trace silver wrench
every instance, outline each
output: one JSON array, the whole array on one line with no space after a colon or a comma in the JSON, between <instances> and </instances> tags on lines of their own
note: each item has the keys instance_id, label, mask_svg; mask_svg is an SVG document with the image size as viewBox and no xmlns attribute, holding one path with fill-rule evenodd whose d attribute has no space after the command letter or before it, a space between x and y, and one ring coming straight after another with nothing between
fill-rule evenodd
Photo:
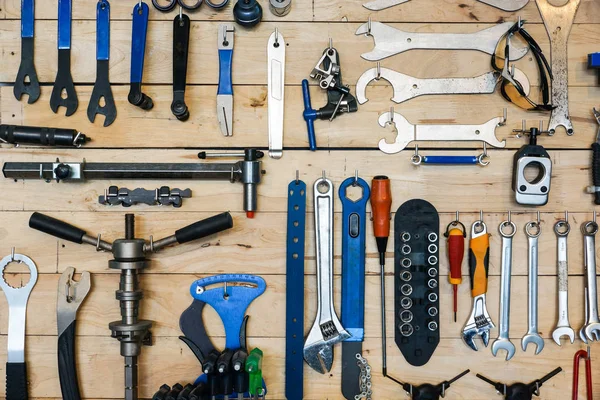
<instances>
[{"instance_id":1,"label":"silver wrench","mask_svg":"<svg viewBox=\"0 0 600 400\"><path fill-rule=\"evenodd\" d=\"M324 176L316 180L313 188L314 193L316 251L317 273L317 289L318 303L316 319L305 341L303 354L305 361L316 371L323 374L331 370L333 362L333 345L352 336L342 327L334 308L333 295L333 251L334 215L333 211L334 197L334 187L332 182Z\"/></svg>"},{"instance_id":2,"label":"silver wrench","mask_svg":"<svg viewBox=\"0 0 600 400\"><path fill-rule=\"evenodd\" d=\"M582 232L584 236L584 260L586 275L587 303L587 315L586 322L584 326L585 335L590 342L600 340L600 321L598 313L598 301L597 292L596 271L595 236L598 231L598 226L595 220L595 212L594 215L594 221L587 222L582 225Z\"/></svg>"},{"instance_id":3,"label":"silver wrench","mask_svg":"<svg viewBox=\"0 0 600 400\"><path fill-rule=\"evenodd\" d=\"M499 336L493 343L491 348L493 356L496 356L499 350L504 350L507 352L506 357L506 361L510 360L515 355L515 346L510 340L509 332L510 322L510 307L511 285L512 255L512 242L517 229L515 223L511 221L511 214L509 210L508 216L508 220L501 223L498 228L499 232L502 237L502 256L500 299ZM512 228L508 234L504 230L508 227Z\"/></svg>"},{"instance_id":4,"label":"silver wrench","mask_svg":"<svg viewBox=\"0 0 600 400\"><path fill-rule=\"evenodd\" d=\"M586 344L588 344L588 340L585 334L585 327L587 322L588 316L588 310L587 303L588 305L587 298L587 288L584 288L584 321L583 325L578 332L579 334L580 339Z\"/></svg>"},{"instance_id":5,"label":"silver wrench","mask_svg":"<svg viewBox=\"0 0 600 400\"><path fill-rule=\"evenodd\" d=\"M8 343L6 373L6 399L28 399L27 380L27 372L25 360L25 341L26 309L29 296L37 281L38 275L37 268L34 262L27 256L20 254L14 254L14 248L10 255L3 258L0 262L0 287L5 294L9 309L8 330ZM12 262L24 263L29 268L30 274L30 278L26 285L20 288L15 288L7 284L4 278L4 269Z\"/></svg>"},{"instance_id":6,"label":"silver wrench","mask_svg":"<svg viewBox=\"0 0 600 400\"><path fill-rule=\"evenodd\" d=\"M556 222L554 226L554 230L557 237L557 242L558 278L558 320L557 325L552 334L553 339L559 346L561 345L560 338L563 336L567 336L573 344L575 336L574 331L570 325L568 313L568 263L567 240L570 229L570 225L568 221L568 212L565 212L565 219Z\"/></svg>"},{"instance_id":7,"label":"silver wrench","mask_svg":"<svg viewBox=\"0 0 600 400\"><path fill-rule=\"evenodd\" d=\"M525 232L528 238L528 263L529 269L528 273L529 277L528 282L528 330L522 339L522 347L523 351L527 351L527 346L531 343L536 345L535 355L539 354L544 349L544 339L539 335L538 322L538 239L541 233L540 217L538 212L537 221L528 222L525 227Z\"/></svg>"}]
</instances>

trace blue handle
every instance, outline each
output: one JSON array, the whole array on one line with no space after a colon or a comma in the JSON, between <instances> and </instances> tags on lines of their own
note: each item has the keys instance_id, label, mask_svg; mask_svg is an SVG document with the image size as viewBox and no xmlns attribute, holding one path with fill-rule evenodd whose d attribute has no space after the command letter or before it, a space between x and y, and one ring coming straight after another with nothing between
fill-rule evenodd
<instances>
[{"instance_id":1,"label":"blue handle","mask_svg":"<svg viewBox=\"0 0 600 400\"><path fill-rule=\"evenodd\" d=\"M456 165L461 164L465 165L478 164L479 160L477 156L423 156L422 162L425 164L445 164Z\"/></svg>"},{"instance_id":2,"label":"blue handle","mask_svg":"<svg viewBox=\"0 0 600 400\"><path fill-rule=\"evenodd\" d=\"M143 2L140 5L139 1L134 7L133 11L132 30L131 66L130 75L130 83L142 83L145 51L149 14L149 8L147 4Z\"/></svg>"},{"instance_id":3,"label":"blue handle","mask_svg":"<svg viewBox=\"0 0 600 400\"><path fill-rule=\"evenodd\" d=\"M317 114L316 110L312 109L310 93L308 80L304 79L302 82L302 87L304 104L304 108L303 117L307 125L309 146L311 151L316 151L317 148L316 143L316 138L314 128L314 122L317 118Z\"/></svg>"},{"instance_id":4,"label":"blue handle","mask_svg":"<svg viewBox=\"0 0 600 400\"><path fill-rule=\"evenodd\" d=\"M21 38L34 38L34 0L22 0L21 17Z\"/></svg>"},{"instance_id":5,"label":"blue handle","mask_svg":"<svg viewBox=\"0 0 600 400\"><path fill-rule=\"evenodd\" d=\"M600 52L596 53L592 53L588 55L588 68L600 68Z\"/></svg>"},{"instance_id":6,"label":"blue handle","mask_svg":"<svg viewBox=\"0 0 600 400\"><path fill-rule=\"evenodd\" d=\"M96 33L97 45L97 60L109 60L110 34L110 3L106 0L100 0L97 5L97 29Z\"/></svg>"},{"instance_id":7,"label":"blue handle","mask_svg":"<svg viewBox=\"0 0 600 400\"><path fill-rule=\"evenodd\" d=\"M226 343L225 347L229 349L238 349L241 347L240 338L240 333L247 308L252 302L256 298L265 292L266 287L266 283L262 277L250 275L232 274L225 274L205 278L195 281L190 288L190 292L193 298L206 303L213 307L219 315L224 325L226 337ZM207 288L207 286L223 283L239 283L237 282L248 283L257 287L237 286L222 286L215 288Z\"/></svg>"},{"instance_id":8,"label":"blue handle","mask_svg":"<svg viewBox=\"0 0 600 400\"><path fill-rule=\"evenodd\" d=\"M72 5L71 0L58 0L58 49L71 49L71 21Z\"/></svg>"},{"instance_id":9,"label":"blue handle","mask_svg":"<svg viewBox=\"0 0 600 400\"><path fill-rule=\"evenodd\" d=\"M219 50L219 81L217 95L233 95L232 80L232 66L233 50L225 49L227 50Z\"/></svg>"},{"instance_id":10,"label":"blue handle","mask_svg":"<svg viewBox=\"0 0 600 400\"><path fill-rule=\"evenodd\" d=\"M342 203L342 311L342 325L352 336L345 341L362 342L364 338L364 312L365 296L366 218L366 206L370 197L370 191L368 183L360 178L351 177L346 179L339 187L339 196ZM346 192L348 188L354 185L363 189L362 197L356 201L349 199Z\"/></svg>"}]
</instances>

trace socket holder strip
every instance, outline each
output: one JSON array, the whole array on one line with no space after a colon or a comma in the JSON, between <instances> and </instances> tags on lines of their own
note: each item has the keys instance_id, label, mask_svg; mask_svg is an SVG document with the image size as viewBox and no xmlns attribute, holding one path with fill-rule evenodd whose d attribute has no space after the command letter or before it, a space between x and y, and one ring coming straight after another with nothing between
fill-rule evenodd
<instances>
[{"instance_id":1,"label":"socket holder strip","mask_svg":"<svg viewBox=\"0 0 600 400\"><path fill-rule=\"evenodd\" d=\"M424 200L414 199L406 202L397 209L394 224L395 234L395 285L394 289L395 299L394 305L395 317L395 341L408 363L414 366L421 366L427 363L433 354L440 340L439 319L439 216L434 206Z\"/></svg>"}]
</instances>

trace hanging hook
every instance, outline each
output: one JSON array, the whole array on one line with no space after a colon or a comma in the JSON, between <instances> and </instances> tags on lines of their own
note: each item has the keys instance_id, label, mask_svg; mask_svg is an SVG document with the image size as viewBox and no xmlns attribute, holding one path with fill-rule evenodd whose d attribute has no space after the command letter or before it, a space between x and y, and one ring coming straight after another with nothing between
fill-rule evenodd
<instances>
[{"instance_id":1,"label":"hanging hook","mask_svg":"<svg viewBox=\"0 0 600 400\"><path fill-rule=\"evenodd\" d=\"M508 223L510 224L512 221L512 213L509 209L508 214Z\"/></svg>"},{"instance_id":2,"label":"hanging hook","mask_svg":"<svg viewBox=\"0 0 600 400\"><path fill-rule=\"evenodd\" d=\"M228 286L227 282L224 282L224 299L227 299L229 297L228 290Z\"/></svg>"},{"instance_id":3,"label":"hanging hook","mask_svg":"<svg viewBox=\"0 0 600 400\"><path fill-rule=\"evenodd\" d=\"M376 66L376 70L377 74L375 79L378 80L382 79L381 78L381 66L380 62L377 62Z\"/></svg>"},{"instance_id":4,"label":"hanging hook","mask_svg":"<svg viewBox=\"0 0 600 400\"><path fill-rule=\"evenodd\" d=\"M332 39L330 36L329 41L329 50L332 50L333 48Z\"/></svg>"},{"instance_id":5,"label":"hanging hook","mask_svg":"<svg viewBox=\"0 0 600 400\"><path fill-rule=\"evenodd\" d=\"M596 223L596 213L594 210L593 215L593 222Z\"/></svg>"},{"instance_id":6,"label":"hanging hook","mask_svg":"<svg viewBox=\"0 0 600 400\"><path fill-rule=\"evenodd\" d=\"M278 28L276 26L275 31L275 39L274 43L275 47L278 47L279 45L279 40L278 36L279 36Z\"/></svg>"},{"instance_id":7,"label":"hanging hook","mask_svg":"<svg viewBox=\"0 0 600 400\"><path fill-rule=\"evenodd\" d=\"M459 220L459 211L456 211L456 217L455 222L457 222L458 224Z\"/></svg>"},{"instance_id":8,"label":"hanging hook","mask_svg":"<svg viewBox=\"0 0 600 400\"><path fill-rule=\"evenodd\" d=\"M322 178L325 179L326 179L326 174L324 169L322 172Z\"/></svg>"},{"instance_id":9,"label":"hanging hook","mask_svg":"<svg viewBox=\"0 0 600 400\"><path fill-rule=\"evenodd\" d=\"M15 257L15 247L11 247L11 262L14 262L15 260L14 255Z\"/></svg>"},{"instance_id":10,"label":"hanging hook","mask_svg":"<svg viewBox=\"0 0 600 400\"><path fill-rule=\"evenodd\" d=\"M372 27L372 22L371 17L369 17L367 26L368 24L367 35L371 36L369 35L371 35Z\"/></svg>"},{"instance_id":11,"label":"hanging hook","mask_svg":"<svg viewBox=\"0 0 600 400\"><path fill-rule=\"evenodd\" d=\"M352 184L353 187L356 187L358 183L358 170L355 170L354 182Z\"/></svg>"},{"instance_id":12,"label":"hanging hook","mask_svg":"<svg viewBox=\"0 0 600 400\"><path fill-rule=\"evenodd\" d=\"M539 227L541 223L540 218L540 211L537 211L537 221L538 227Z\"/></svg>"},{"instance_id":13,"label":"hanging hook","mask_svg":"<svg viewBox=\"0 0 600 400\"><path fill-rule=\"evenodd\" d=\"M394 117L395 111L394 113L394 108L392 105L390 108L389 114L389 118L388 123L394 123Z\"/></svg>"},{"instance_id":14,"label":"hanging hook","mask_svg":"<svg viewBox=\"0 0 600 400\"><path fill-rule=\"evenodd\" d=\"M483 221L483 212L484 211L480 210L480 217L479 221Z\"/></svg>"}]
</instances>

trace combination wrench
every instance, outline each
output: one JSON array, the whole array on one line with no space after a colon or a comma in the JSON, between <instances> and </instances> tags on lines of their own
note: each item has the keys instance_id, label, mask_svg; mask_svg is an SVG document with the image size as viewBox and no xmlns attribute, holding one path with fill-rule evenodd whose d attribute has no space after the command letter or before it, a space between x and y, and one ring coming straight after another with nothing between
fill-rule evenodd
<instances>
[{"instance_id":1,"label":"combination wrench","mask_svg":"<svg viewBox=\"0 0 600 400\"><path fill-rule=\"evenodd\" d=\"M591 342L600 340L600 321L598 313L598 301L597 292L596 269L595 236L598 231L598 226L595 220L595 212L594 215L594 221L588 221L582 225L582 231L584 238L584 261L586 276L586 319L584 327L585 337Z\"/></svg>"},{"instance_id":2,"label":"combination wrench","mask_svg":"<svg viewBox=\"0 0 600 400\"><path fill-rule=\"evenodd\" d=\"M13 92L16 99L21 100L23 94L28 94L28 105L36 102L40 96L40 86L34 63L34 28L35 22L34 13L34 0L21 0L21 61L15 82Z\"/></svg>"},{"instance_id":3,"label":"combination wrench","mask_svg":"<svg viewBox=\"0 0 600 400\"><path fill-rule=\"evenodd\" d=\"M558 320L557 325L552 334L553 339L560 347L560 337L567 336L573 344L575 336L574 331L570 325L568 313L568 262L567 241L570 230L570 226L568 218L568 212L565 212L565 219L555 223L554 230L557 237L557 241L558 281Z\"/></svg>"},{"instance_id":4,"label":"combination wrench","mask_svg":"<svg viewBox=\"0 0 600 400\"><path fill-rule=\"evenodd\" d=\"M539 354L544 349L544 339L539 335L538 322L538 244L541 233L541 225L538 211L537 221L528 222L525 227L525 232L528 238L528 276L528 330L522 339L522 348L525 352L528 346L531 342L536 345L535 355Z\"/></svg>"},{"instance_id":5,"label":"combination wrench","mask_svg":"<svg viewBox=\"0 0 600 400\"><path fill-rule=\"evenodd\" d=\"M509 211L508 216L508 220L502 222L499 226L498 230L502 238L501 269L500 307L499 328L499 333L498 337L493 343L491 348L492 354L496 357L499 350L504 350L507 352L506 357L506 361L510 360L515 355L515 346L510 340L509 332L510 328L510 307L511 285L512 255L512 242L517 229L515 223L511 221L511 212ZM509 233L504 231L510 227Z\"/></svg>"}]
</instances>

